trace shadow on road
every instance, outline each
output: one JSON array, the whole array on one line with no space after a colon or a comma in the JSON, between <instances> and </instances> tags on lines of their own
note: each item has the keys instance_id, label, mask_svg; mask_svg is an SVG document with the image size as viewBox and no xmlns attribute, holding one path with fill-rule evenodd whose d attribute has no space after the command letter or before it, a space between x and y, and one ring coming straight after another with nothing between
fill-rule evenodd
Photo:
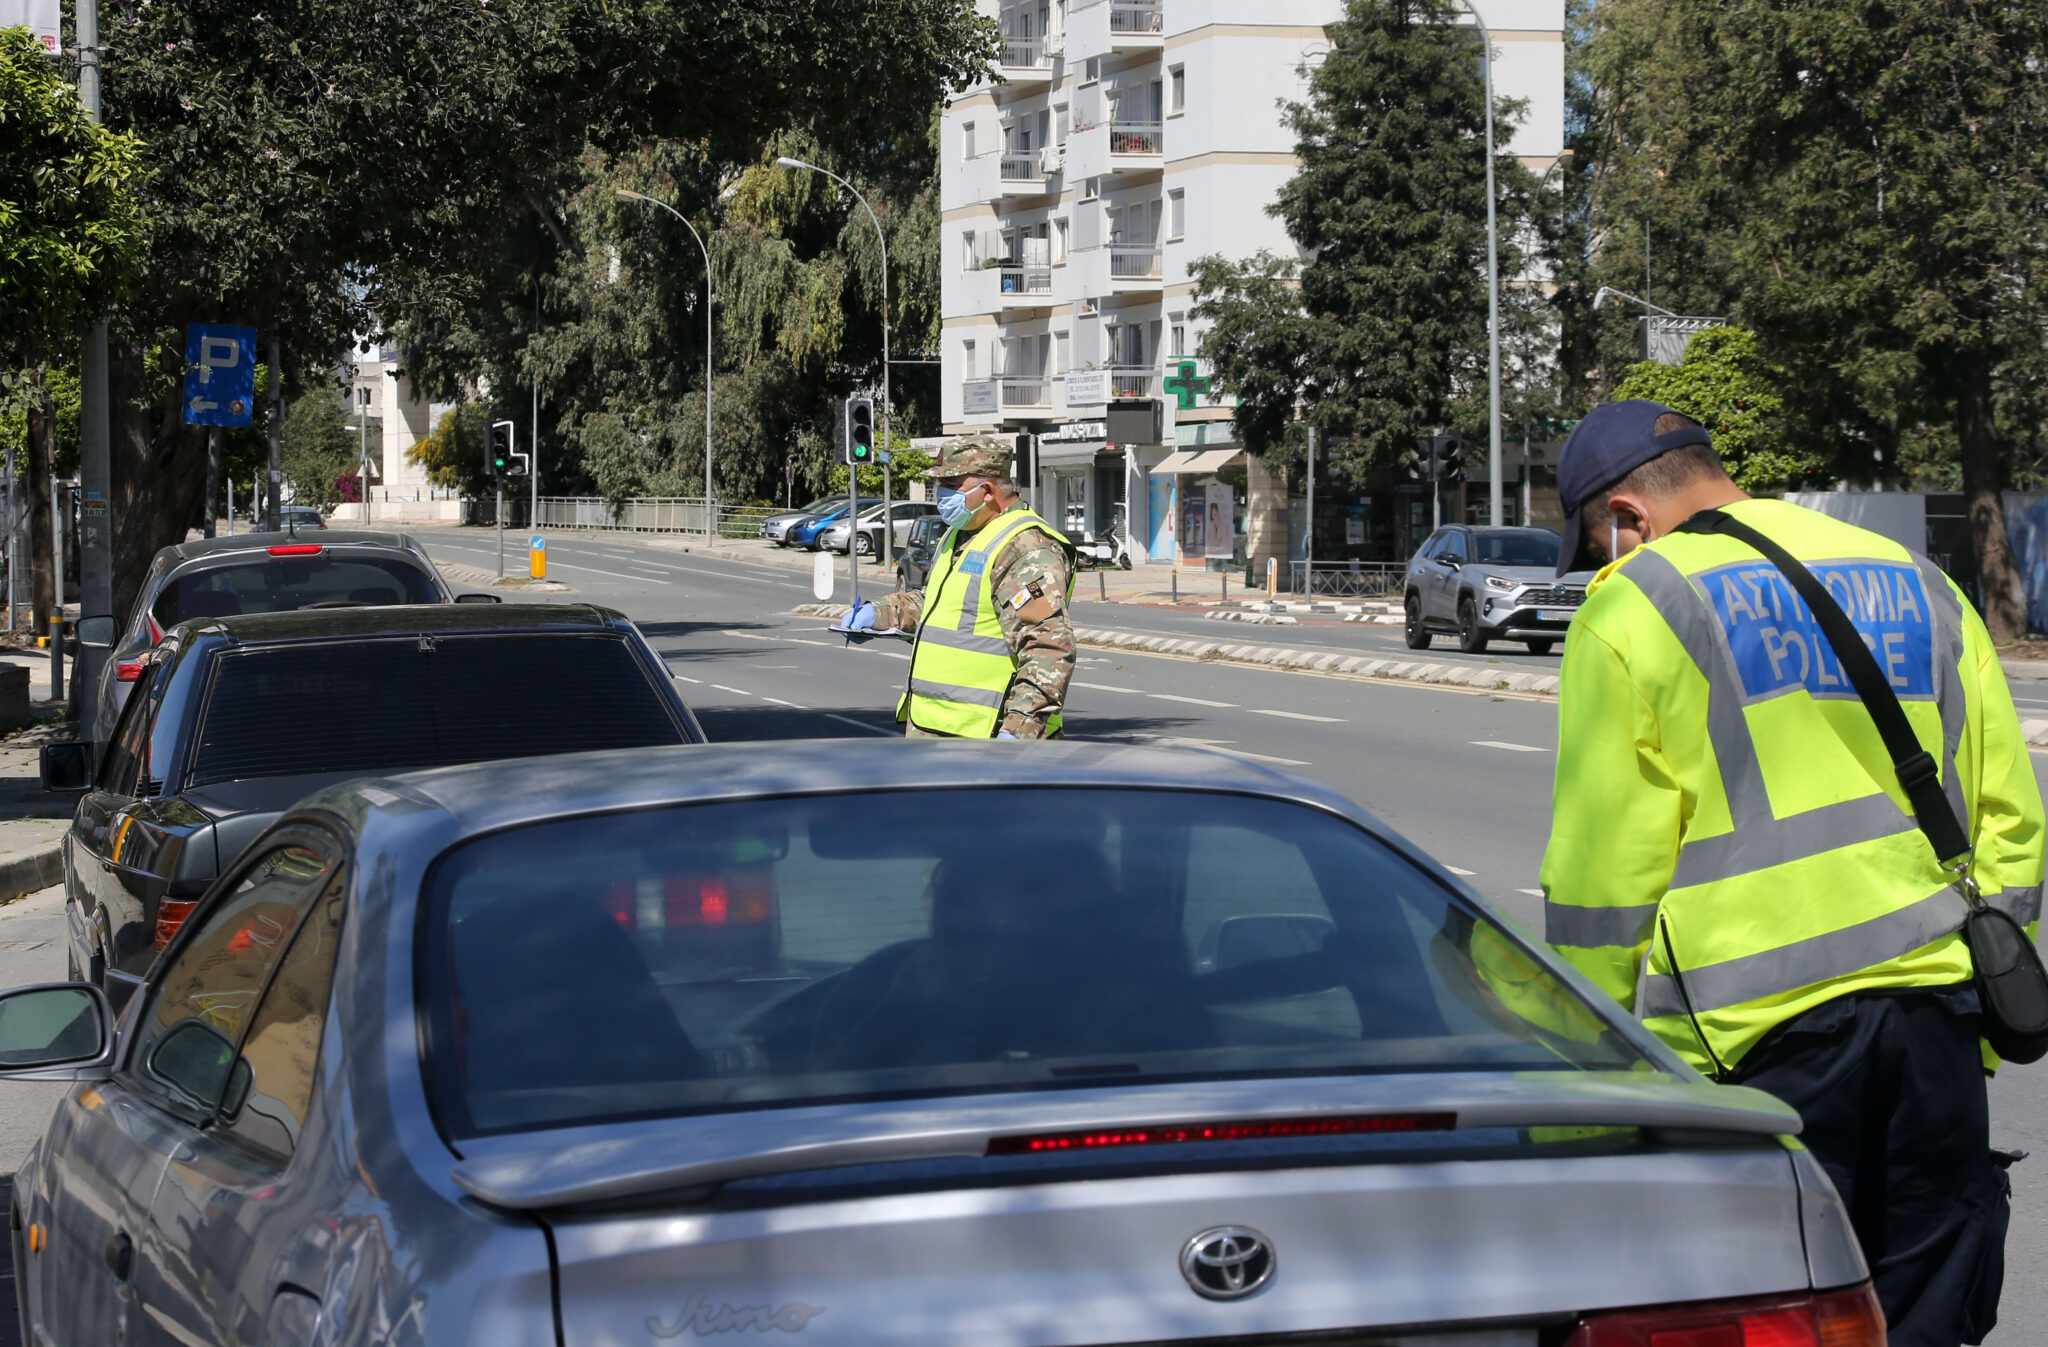
<instances>
[{"instance_id":1,"label":"shadow on road","mask_svg":"<svg viewBox=\"0 0 2048 1347\"><path fill-rule=\"evenodd\" d=\"M658 622L638 621L634 624L650 642L659 639L686 639L705 632L769 630L774 624L727 620L717 621L672 621Z\"/></svg>"}]
</instances>

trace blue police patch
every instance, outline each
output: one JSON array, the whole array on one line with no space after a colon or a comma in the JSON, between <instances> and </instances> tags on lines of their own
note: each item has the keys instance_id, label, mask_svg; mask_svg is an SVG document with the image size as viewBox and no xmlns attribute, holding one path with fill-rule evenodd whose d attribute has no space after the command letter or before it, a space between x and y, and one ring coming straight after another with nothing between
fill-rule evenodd
<instances>
[{"instance_id":1,"label":"blue police patch","mask_svg":"<svg viewBox=\"0 0 2048 1347\"><path fill-rule=\"evenodd\" d=\"M980 574L985 571L987 558L985 554L979 553L972 553L963 558L960 564L961 573L972 574Z\"/></svg>"},{"instance_id":2,"label":"blue police patch","mask_svg":"<svg viewBox=\"0 0 2048 1347\"><path fill-rule=\"evenodd\" d=\"M1748 702L1802 688L1815 698L1856 698L1826 637L1788 580L1770 562L1737 563L1704 572L1693 578L1711 604L1726 637ZM1931 606L1918 570L1908 563L1872 561L1809 562L1809 567L1855 624L1888 681L1901 699L1934 697L1933 622Z\"/></svg>"}]
</instances>

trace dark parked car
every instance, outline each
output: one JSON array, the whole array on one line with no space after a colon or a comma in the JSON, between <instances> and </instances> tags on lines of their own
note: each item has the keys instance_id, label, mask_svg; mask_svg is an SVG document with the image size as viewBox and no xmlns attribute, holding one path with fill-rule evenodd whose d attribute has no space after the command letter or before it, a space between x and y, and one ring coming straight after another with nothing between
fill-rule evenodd
<instances>
[{"instance_id":1,"label":"dark parked car","mask_svg":"<svg viewBox=\"0 0 2048 1347\"><path fill-rule=\"evenodd\" d=\"M196 619L173 628L146 659L64 844L71 972L86 980L145 973L209 882L283 809L310 792L346 778L436 765L593 749L702 742L704 738L662 661L623 615L592 606L531 605L424 606Z\"/></svg>"},{"instance_id":2,"label":"dark parked car","mask_svg":"<svg viewBox=\"0 0 2048 1347\"><path fill-rule=\"evenodd\" d=\"M937 546L947 533L948 527L942 518L934 514L915 520L910 535L896 561L897 587L901 590L918 590L926 584Z\"/></svg>"},{"instance_id":3,"label":"dark parked car","mask_svg":"<svg viewBox=\"0 0 2048 1347\"><path fill-rule=\"evenodd\" d=\"M303 801L251 846L174 938L117 1028L97 987L59 984L0 991L0 1076L72 1082L13 1181L12 1238L25 1341L43 1347L165 1343L193 1347L608 1347L795 1342L811 1347L1095 1347L1102 1344L1376 1344L1387 1347L1883 1347L1884 1325L1843 1206L1796 1133L1799 1115L1761 1090L1709 1084L1644 1028L1420 853L1327 789L1218 755L1116 745L836 742L593 753L350 782ZM1017 865L990 851L991 819L1048 860Z\"/></svg>"},{"instance_id":4,"label":"dark parked car","mask_svg":"<svg viewBox=\"0 0 2048 1347\"><path fill-rule=\"evenodd\" d=\"M97 693L97 734L105 742L147 654L170 628L189 619L329 607L447 603L453 596L419 543L402 532L324 529L324 524L316 539L269 533L199 540L165 547L154 557L140 587L135 607L104 668Z\"/></svg>"}]
</instances>

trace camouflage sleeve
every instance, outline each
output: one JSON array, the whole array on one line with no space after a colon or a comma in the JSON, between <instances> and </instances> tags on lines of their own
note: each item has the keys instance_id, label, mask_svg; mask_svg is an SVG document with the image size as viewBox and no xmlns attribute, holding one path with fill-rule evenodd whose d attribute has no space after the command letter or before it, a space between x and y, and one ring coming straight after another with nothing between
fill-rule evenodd
<instances>
[{"instance_id":1,"label":"camouflage sleeve","mask_svg":"<svg viewBox=\"0 0 2048 1347\"><path fill-rule=\"evenodd\" d=\"M869 595L876 608L876 629L914 629L920 620L924 599L924 590L900 591L877 597Z\"/></svg>"},{"instance_id":2,"label":"camouflage sleeve","mask_svg":"<svg viewBox=\"0 0 2048 1347\"><path fill-rule=\"evenodd\" d=\"M1043 738L1049 716L1062 710L1077 661L1077 645L1066 603L1071 565L1063 548L1035 527L1004 548L990 572L1000 622L1016 663L1016 673L1002 711L999 727L1021 739Z\"/></svg>"}]
</instances>

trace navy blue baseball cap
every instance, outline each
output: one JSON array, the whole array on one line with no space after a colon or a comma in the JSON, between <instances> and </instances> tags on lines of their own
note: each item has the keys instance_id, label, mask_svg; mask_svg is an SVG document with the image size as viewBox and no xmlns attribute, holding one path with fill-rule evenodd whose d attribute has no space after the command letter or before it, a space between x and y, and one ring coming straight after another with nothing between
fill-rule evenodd
<instances>
[{"instance_id":1,"label":"navy blue baseball cap","mask_svg":"<svg viewBox=\"0 0 2048 1347\"><path fill-rule=\"evenodd\" d=\"M1560 577L1573 568L1582 544L1582 509L1585 504L1644 464L1667 452L1688 445L1712 445L1708 430L1695 423L1657 435L1655 422L1664 415L1683 415L1664 405L1649 400L1635 399L1599 404L1577 425L1565 442L1557 464L1557 486L1566 521L1555 573Z\"/></svg>"}]
</instances>

